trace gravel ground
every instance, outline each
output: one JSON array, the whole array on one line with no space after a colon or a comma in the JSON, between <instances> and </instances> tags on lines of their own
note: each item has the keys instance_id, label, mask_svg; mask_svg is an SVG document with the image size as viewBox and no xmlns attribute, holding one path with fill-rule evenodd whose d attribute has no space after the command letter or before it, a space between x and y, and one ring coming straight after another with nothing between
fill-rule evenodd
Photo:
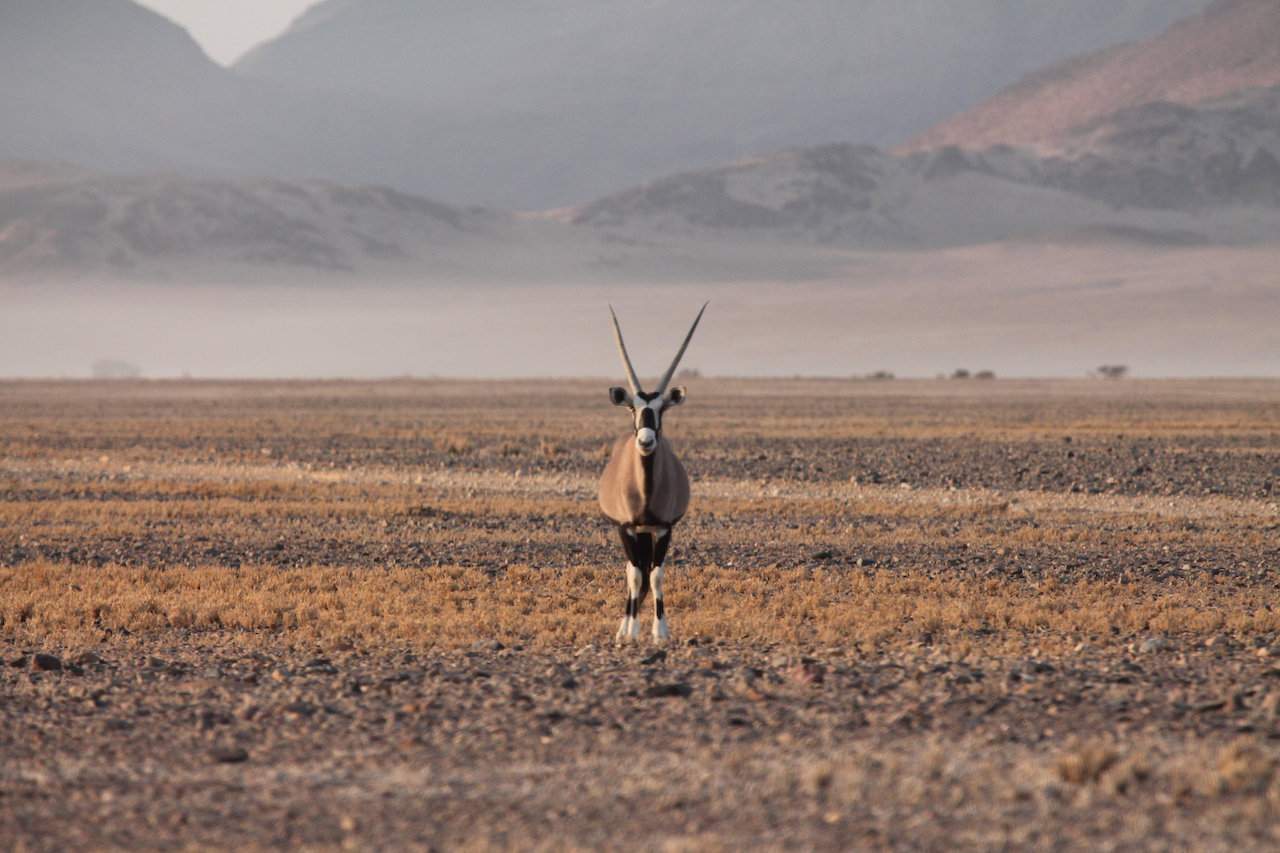
<instances>
[{"instance_id":1,"label":"gravel ground","mask_svg":"<svg viewBox=\"0 0 1280 853\"><path fill-rule=\"evenodd\" d=\"M1280 383L865 383L693 382L690 403L668 426L695 476L695 507L675 538L673 585L682 565L741 573L744 582L786 571L789 618L805 621L806 578L941 579L1034 595L1074 583L1118 580L1117 595L1145 596L1193 586L1205 610L1182 606L1163 623L1060 637L1015 616L958 633L910 625L878 642L770 641L749 622L735 637L688 633L675 606L671 644L613 647L622 587L600 607L598 641L559 640L552 611L524 641L476 627L466 642L305 640L290 625L194 628L144 608L135 626L69 628L38 607L6 608L7 579L51 563L74 570L113 565L139 571L139 593L188 567L349 568L352 578L391 567L423 572L477 569L501 579L516 565L554 573L596 564L611 573L622 558L591 503L603 442L624 427L595 383L0 383L0 668L0 847L12 849L673 849L1274 849L1280 842L1280 633L1271 608L1280 558ZM1217 589L1254 595L1250 613L1222 612ZM64 597L89 600L92 572Z\"/></svg>"}]
</instances>

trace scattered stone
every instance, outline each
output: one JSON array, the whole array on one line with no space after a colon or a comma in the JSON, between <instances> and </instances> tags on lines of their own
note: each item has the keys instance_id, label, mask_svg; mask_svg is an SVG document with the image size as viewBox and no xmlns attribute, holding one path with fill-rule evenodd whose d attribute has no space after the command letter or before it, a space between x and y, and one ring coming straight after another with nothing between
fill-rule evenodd
<instances>
[{"instance_id":1,"label":"scattered stone","mask_svg":"<svg viewBox=\"0 0 1280 853\"><path fill-rule=\"evenodd\" d=\"M657 650L641 659L640 663L643 665L648 665L658 663L666 660L667 656L667 652L664 650Z\"/></svg>"},{"instance_id":2,"label":"scattered stone","mask_svg":"<svg viewBox=\"0 0 1280 853\"><path fill-rule=\"evenodd\" d=\"M295 719L309 717L315 714L317 710L315 706L303 701L297 701L285 705L282 710L288 716Z\"/></svg>"},{"instance_id":3,"label":"scattered stone","mask_svg":"<svg viewBox=\"0 0 1280 853\"><path fill-rule=\"evenodd\" d=\"M812 661L803 661L786 670L785 674L788 680L800 685L820 685L824 683L825 677L825 668L819 663Z\"/></svg>"},{"instance_id":4,"label":"scattered stone","mask_svg":"<svg viewBox=\"0 0 1280 853\"><path fill-rule=\"evenodd\" d=\"M1167 649L1168 645L1167 641L1159 637L1149 637L1140 644L1140 651L1145 654L1151 654L1161 652Z\"/></svg>"},{"instance_id":5,"label":"scattered stone","mask_svg":"<svg viewBox=\"0 0 1280 853\"><path fill-rule=\"evenodd\" d=\"M248 760L249 756L248 752L244 749L239 747L219 747L212 749L210 755L214 761L220 763L242 763Z\"/></svg>"},{"instance_id":6,"label":"scattered stone","mask_svg":"<svg viewBox=\"0 0 1280 853\"><path fill-rule=\"evenodd\" d=\"M660 683L651 685L644 691L644 696L648 698L666 698L675 697L686 698L692 694L692 687L688 684L680 682L672 683Z\"/></svg>"},{"instance_id":7,"label":"scattered stone","mask_svg":"<svg viewBox=\"0 0 1280 853\"><path fill-rule=\"evenodd\" d=\"M64 668L61 659L53 655L42 653L36 653L32 658L32 668L39 671L60 671Z\"/></svg>"}]
</instances>

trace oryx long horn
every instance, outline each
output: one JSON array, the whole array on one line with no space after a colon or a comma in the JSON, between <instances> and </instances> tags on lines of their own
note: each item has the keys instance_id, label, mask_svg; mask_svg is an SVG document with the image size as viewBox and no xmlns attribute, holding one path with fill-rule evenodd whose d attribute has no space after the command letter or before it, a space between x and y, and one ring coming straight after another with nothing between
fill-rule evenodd
<instances>
[{"instance_id":1,"label":"oryx long horn","mask_svg":"<svg viewBox=\"0 0 1280 853\"><path fill-rule=\"evenodd\" d=\"M701 308L673 361L656 388L656 393L660 396L664 393L671 379L674 375L683 356L690 342L704 312L710 302L706 302Z\"/></svg>"},{"instance_id":2,"label":"oryx long horn","mask_svg":"<svg viewBox=\"0 0 1280 853\"><path fill-rule=\"evenodd\" d=\"M627 374L627 381L633 397L640 394L641 386L625 346L616 314L611 305L609 306L616 344Z\"/></svg>"}]
</instances>

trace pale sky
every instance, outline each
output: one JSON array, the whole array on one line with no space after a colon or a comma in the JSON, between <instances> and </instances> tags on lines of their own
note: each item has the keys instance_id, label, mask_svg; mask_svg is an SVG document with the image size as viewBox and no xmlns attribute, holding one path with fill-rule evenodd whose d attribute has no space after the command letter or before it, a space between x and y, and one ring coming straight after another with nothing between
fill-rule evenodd
<instances>
[{"instance_id":1,"label":"pale sky","mask_svg":"<svg viewBox=\"0 0 1280 853\"><path fill-rule=\"evenodd\" d=\"M140 4L159 12L187 30L213 60L225 65L235 61L249 49L281 32L303 11L318 0L137 0Z\"/></svg>"}]
</instances>

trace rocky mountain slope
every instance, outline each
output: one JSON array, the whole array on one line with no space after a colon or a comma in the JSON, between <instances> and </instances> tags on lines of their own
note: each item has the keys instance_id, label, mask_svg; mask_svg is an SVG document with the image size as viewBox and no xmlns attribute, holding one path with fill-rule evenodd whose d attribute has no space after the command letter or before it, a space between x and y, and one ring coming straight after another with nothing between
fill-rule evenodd
<instances>
[{"instance_id":1,"label":"rocky mountain slope","mask_svg":"<svg viewBox=\"0 0 1280 853\"><path fill-rule=\"evenodd\" d=\"M1280 4L1270 0L1217 0L1203 13L1179 22L1155 38L1083 56L1037 72L971 110L964 111L915 138L907 148L921 150L953 145L977 150L999 144L1033 146L1053 151L1065 142L1076 142L1080 130L1105 121L1116 113L1163 101L1188 107L1254 88L1280 86Z\"/></svg>"},{"instance_id":2,"label":"rocky mountain slope","mask_svg":"<svg viewBox=\"0 0 1280 853\"><path fill-rule=\"evenodd\" d=\"M1168 245L1273 241L1280 229L1280 90L1269 90L1195 109L1154 106L1125 113L1079 134L1077 152L1048 157L1002 145L976 153L952 147L899 156L866 146L838 145L792 150L723 167L683 173L611 195L574 210L574 223L612 233L714 238L750 237L858 247L938 247L1024 239L1118 239Z\"/></svg>"},{"instance_id":3,"label":"rocky mountain slope","mask_svg":"<svg viewBox=\"0 0 1280 853\"><path fill-rule=\"evenodd\" d=\"M201 270L349 272L379 264L424 264L434 249L485 240L505 218L485 211L458 209L381 187L354 188L319 182L192 179L173 176L110 177L42 164L0 165L0 272L15 276L26 274L122 274L154 277L199 275Z\"/></svg>"}]
</instances>

